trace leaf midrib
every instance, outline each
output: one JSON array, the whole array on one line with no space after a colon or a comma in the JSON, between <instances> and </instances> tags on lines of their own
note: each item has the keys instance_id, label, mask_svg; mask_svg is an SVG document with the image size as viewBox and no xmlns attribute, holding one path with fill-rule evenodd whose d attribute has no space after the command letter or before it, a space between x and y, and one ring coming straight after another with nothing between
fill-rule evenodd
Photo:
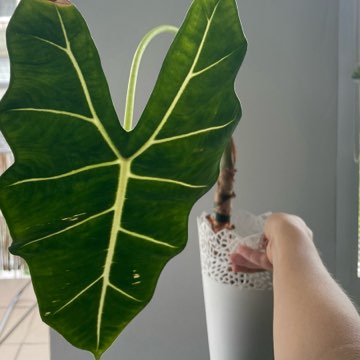
<instances>
[{"instance_id":1,"label":"leaf midrib","mask_svg":"<svg viewBox=\"0 0 360 360\"><path fill-rule=\"evenodd\" d=\"M119 168L119 179L115 202L113 206L114 210L113 220L112 225L109 244L106 257L103 275L103 282L102 286L99 306L97 318L97 349L99 349L100 344L101 332L101 328L102 316L105 304L106 293L110 283L110 275L112 262L114 257L117 240L122 218L122 215L128 183L131 164L131 161L122 161L122 164Z\"/></svg>"}]
</instances>

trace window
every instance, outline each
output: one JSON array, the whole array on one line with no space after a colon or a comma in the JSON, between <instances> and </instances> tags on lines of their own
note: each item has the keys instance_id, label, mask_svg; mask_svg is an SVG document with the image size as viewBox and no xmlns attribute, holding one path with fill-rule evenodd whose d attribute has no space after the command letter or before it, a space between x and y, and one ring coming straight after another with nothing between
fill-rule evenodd
<instances>
[{"instance_id":1,"label":"window","mask_svg":"<svg viewBox=\"0 0 360 360\"><path fill-rule=\"evenodd\" d=\"M10 66L5 42L5 35L6 27L7 23L1 22L0 23L0 86L5 88L9 81Z\"/></svg>"},{"instance_id":2,"label":"window","mask_svg":"<svg viewBox=\"0 0 360 360\"><path fill-rule=\"evenodd\" d=\"M0 98L4 93L9 82L10 72L10 67L6 45L6 29L11 16L15 9L18 2L18 0L1 0L0 5Z\"/></svg>"},{"instance_id":3,"label":"window","mask_svg":"<svg viewBox=\"0 0 360 360\"><path fill-rule=\"evenodd\" d=\"M359 125L360 121L359 104L359 87L351 78L354 70L360 62L360 35L359 17L360 11L360 0L340 1L339 28L339 72L338 121L338 138L337 144L338 148L337 161L337 214L336 225L337 229L336 240L336 255L337 267L336 276L350 296L360 305L360 279L359 232L360 228L359 195L359 167L357 159L359 158Z\"/></svg>"},{"instance_id":4,"label":"window","mask_svg":"<svg viewBox=\"0 0 360 360\"><path fill-rule=\"evenodd\" d=\"M0 99L6 91L10 78L10 66L6 44L6 29L11 16L19 0L1 0L0 3ZM0 278L17 277L23 277L26 273L26 269L24 263L20 258L13 256L9 253L8 248L11 242L11 238L3 216L0 211ZM1 133L0 134L0 175L13 163L13 156Z\"/></svg>"},{"instance_id":5,"label":"window","mask_svg":"<svg viewBox=\"0 0 360 360\"><path fill-rule=\"evenodd\" d=\"M15 9L18 2L17 0L2 0L0 4L0 19L4 19L7 21L9 20Z\"/></svg>"}]
</instances>

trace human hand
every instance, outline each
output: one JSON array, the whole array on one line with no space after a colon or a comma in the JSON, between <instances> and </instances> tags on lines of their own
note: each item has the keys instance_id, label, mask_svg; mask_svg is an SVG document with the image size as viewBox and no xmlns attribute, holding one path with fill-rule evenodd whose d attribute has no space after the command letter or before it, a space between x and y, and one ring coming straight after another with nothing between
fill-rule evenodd
<instances>
[{"instance_id":1,"label":"human hand","mask_svg":"<svg viewBox=\"0 0 360 360\"><path fill-rule=\"evenodd\" d=\"M266 270L271 272L273 269L273 265L270 261L266 251L266 249L255 250L244 245L240 245L230 257L233 272L243 272L250 273L262 271ZM269 241L265 238L264 238L264 244Z\"/></svg>"},{"instance_id":2,"label":"human hand","mask_svg":"<svg viewBox=\"0 0 360 360\"><path fill-rule=\"evenodd\" d=\"M307 243L312 241L312 232L307 226L303 220L297 216L283 213L274 213L268 217L265 223L264 230L264 241L263 248L259 250L255 250L245 246L240 245L230 257L233 271L238 272L248 272L248 273L267 270L271 271L280 253L285 252L289 255L293 252L294 246Z\"/></svg>"}]
</instances>

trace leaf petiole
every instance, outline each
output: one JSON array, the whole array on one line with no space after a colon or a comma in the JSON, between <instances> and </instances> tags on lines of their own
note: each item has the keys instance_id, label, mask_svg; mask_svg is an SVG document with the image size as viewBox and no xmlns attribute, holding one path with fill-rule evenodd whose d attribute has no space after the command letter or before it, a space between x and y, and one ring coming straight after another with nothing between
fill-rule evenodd
<instances>
[{"instance_id":1,"label":"leaf petiole","mask_svg":"<svg viewBox=\"0 0 360 360\"><path fill-rule=\"evenodd\" d=\"M152 40L158 35L168 32L177 33L178 28L170 25L163 25L154 28L147 33L140 42L134 55L131 67L128 85L126 101L124 120L124 129L128 132L132 130L133 124L133 119L135 96L137 79L140 65L142 57L147 47Z\"/></svg>"}]
</instances>

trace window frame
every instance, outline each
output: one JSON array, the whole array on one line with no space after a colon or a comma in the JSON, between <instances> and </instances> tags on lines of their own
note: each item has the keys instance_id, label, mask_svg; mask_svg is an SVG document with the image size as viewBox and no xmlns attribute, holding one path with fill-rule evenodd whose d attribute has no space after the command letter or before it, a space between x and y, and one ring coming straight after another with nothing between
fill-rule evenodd
<instances>
[{"instance_id":1,"label":"window frame","mask_svg":"<svg viewBox=\"0 0 360 360\"><path fill-rule=\"evenodd\" d=\"M0 25L3 26L5 25L5 32L7 27L7 26L11 18L11 16L0 16ZM1 81L0 79L0 99L1 97L1 93L2 93L7 89L9 82L10 81ZM1 48L0 51L0 58L7 59L8 57L8 55L1 55ZM14 0L16 6L18 5L20 0Z\"/></svg>"},{"instance_id":2,"label":"window frame","mask_svg":"<svg viewBox=\"0 0 360 360\"><path fill-rule=\"evenodd\" d=\"M24 265L23 261L16 257L11 254L8 260L8 264L15 267L17 269L15 270L4 272L0 266L0 280L6 278L23 278L27 277L24 271ZM13 157L10 149L3 136L0 131L0 155L2 156L1 163L2 167L1 171L2 173L4 164L6 164L7 166L13 162ZM4 27L5 33L9 22L12 16L0 16L0 25ZM0 100L6 91L10 81L3 81L2 82L0 78ZM0 48L0 59L8 59L8 54L6 49ZM4 226L5 222L3 218L0 218L1 226ZM7 235L4 236L9 236L7 230L3 230ZM15 0L16 6L20 0ZM4 256L3 255L0 250L0 256ZM0 212L0 217L2 217L1 210Z\"/></svg>"},{"instance_id":3,"label":"window frame","mask_svg":"<svg viewBox=\"0 0 360 360\"><path fill-rule=\"evenodd\" d=\"M360 304L360 280L357 275L358 267L358 219L359 171L359 165L354 159L360 155L355 156L359 151L359 137L354 135L359 133L360 112L359 107L359 86L350 77L360 59L359 55L359 22L360 0L339 0L339 49L338 114L337 158L336 223L336 277L351 297Z\"/></svg>"},{"instance_id":4,"label":"window frame","mask_svg":"<svg viewBox=\"0 0 360 360\"><path fill-rule=\"evenodd\" d=\"M10 21L11 17L12 16L0 16L0 22L6 22L4 23L8 22L7 23ZM16 6L19 4L20 0L15 0L15 5L16 3L15 7Z\"/></svg>"}]
</instances>

